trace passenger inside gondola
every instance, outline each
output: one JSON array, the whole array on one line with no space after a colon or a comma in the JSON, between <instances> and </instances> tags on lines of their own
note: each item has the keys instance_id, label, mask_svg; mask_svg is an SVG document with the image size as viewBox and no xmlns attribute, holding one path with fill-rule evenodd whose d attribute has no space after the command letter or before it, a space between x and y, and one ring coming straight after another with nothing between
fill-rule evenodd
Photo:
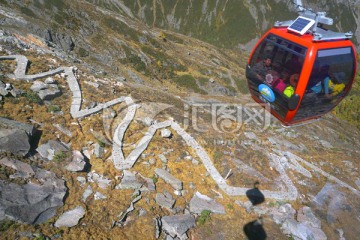
<instances>
[{"instance_id":1,"label":"passenger inside gondola","mask_svg":"<svg viewBox=\"0 0 360 240\"><path fill-rule=\"evenodd\" d=\"M265 81L266 77L267 73L268 75L272 69L272 65L271 57L268 55L264 55L263 60L255 64L251 69L257 79L261 81Z\"/></svg>"},{"instance_id":2,"label":"passenger inside gondola","mask_svg":"<svg viewBox=\"0 0 360 240\"><path fill-rule=\"evenodd\" d=\"M294 94L295 90L296 87L299 79L299 74L294 74L290 76L290 80L289 82L290 84L286 86L286 87L283 92L284 96L288 98L289 98Z\"/></svg>"}]
</instances>

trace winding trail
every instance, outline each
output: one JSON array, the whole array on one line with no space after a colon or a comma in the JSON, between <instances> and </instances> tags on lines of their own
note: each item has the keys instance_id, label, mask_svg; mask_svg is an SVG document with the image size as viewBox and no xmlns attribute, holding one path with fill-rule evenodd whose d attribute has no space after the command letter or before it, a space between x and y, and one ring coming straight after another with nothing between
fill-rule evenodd
<instances>
[{"instance_id":1,"label":"winding trail","mask_svg":"<svg viewBox=\"0 0 360 240\"><path fill-rule=\"evenodd\" d=\"M73 67L61 67L54 70L33 75L26 75L26 71L28 60L25 56L18 55L0 56L0 60L14 60L18 63L16 69L10 77L20 80L32 81L36 79L51 76L60 73L64 73L69 87L72 92L72 101L70 109L70 113L73 118L82 118L98 112L113 105L120 103L125 102L127 106L127 113L115 130L113 137L113 146L111 158L116 169L121 170L130 169L136 162L139 157L147 148L157 130L168 127L172 128L178 135L182 137L188 146L194 149L197 155L204 165L210 175L221 189L227 194L233 196L245 196L248 188L235 187L227 184L225 179L221 175L212 162L208 154L200 144L175 121L169 120L151 125L148 130L131 153L126 158L122 150L124 135L130 124L134 119L138 106L131 97L122 97L100 104L96 107L88 109L81 110L82 96L80 87L73 71ZM261 190L266 198L282 200L295 200L298 196L298 191L292 181L288 176L280 160L281 156L271 153L267 156L281 177L288 190L284 192L277 191ZM299 165L297 161L301 161L304 164L332 180L349 189L355 194L360 196L360 192L354 188L298 157L293 154L288 153L292 160L292 168L309 178L312 177L311 173Z\"/></svg>"}]
</instances>

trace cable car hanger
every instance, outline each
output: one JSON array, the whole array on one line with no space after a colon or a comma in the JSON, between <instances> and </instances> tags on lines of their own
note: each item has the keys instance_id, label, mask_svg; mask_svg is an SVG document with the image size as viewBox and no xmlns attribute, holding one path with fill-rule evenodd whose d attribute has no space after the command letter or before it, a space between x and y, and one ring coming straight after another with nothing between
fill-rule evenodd
<instances>
[{"instance_id":1,"label":"cable car hanger","mask_svg":"<svg viewBox=\"0 0 360 240\"><path fill-rule=\"evenodd\" d=\"M310 26L309 31L313 36L313 41L337 40L346 39L352 38L353 34L351 31L344 33L338 32L334 32L330 30L323 29L322 26L323 24L328 25L333 25L333 19L326 16L326 12L315 12L311 9L304 8L301 0L296 0L293 2L300 17L301 18L313 20L313 24ZM282 22L278 21L275 22L274 27L289 27L300 18L295 19L297 20L290 20ZM289 29L290 31L293 29Z\"/></svg>"}]
</instances>

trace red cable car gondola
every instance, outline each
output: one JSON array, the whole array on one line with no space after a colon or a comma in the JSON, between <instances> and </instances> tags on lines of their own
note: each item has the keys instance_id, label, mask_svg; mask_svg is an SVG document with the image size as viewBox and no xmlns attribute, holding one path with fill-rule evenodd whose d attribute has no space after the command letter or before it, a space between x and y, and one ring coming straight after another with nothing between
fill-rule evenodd
<instances>
[{"instance_id":1,"label":"red cable car gondola","mask_svg":"<svg viewBox=\"0 0 360 240\"><path fill-rule=\"evenodd\" d=\"M246 70L246 74L249 90L254 100L260 103L264 103L270 106L271 113L285 125L292 125L312 119L318 118L332 110L350 91L355 75L357 66L355 49L350 39L353 33L339 33L322 28L323 24L332 25L332 19L325 16L324 12L314 12L302 7L301 1L297 1L297 9L300 16L295 20L283 22L276 22L274 27L267 32L259 41L250 55Z\"/></svg>"}]
</instances>

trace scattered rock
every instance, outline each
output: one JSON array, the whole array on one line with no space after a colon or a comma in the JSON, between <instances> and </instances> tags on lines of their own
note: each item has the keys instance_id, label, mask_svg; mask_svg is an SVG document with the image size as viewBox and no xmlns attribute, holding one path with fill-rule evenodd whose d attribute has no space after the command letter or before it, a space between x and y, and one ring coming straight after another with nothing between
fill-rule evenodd
<instances>
[{"instance_id":1,"label":"scattered rock","mask_svg":"<svg viewBox=\"0 0 360 240\"><path fill-rule=\"evenodd\" d=\"M45 158L49 160L53 160L55 155L60 154L64 152L68 152L69 150L67 146L62 143L58 141L53 140L49 140L46 144L43 144L39 146L36 150L41 156L41 157Z\"/></svg>"},{"instance_id":2,"label":"scattered rock","mask_svg":"<svg viewBox=\"0 0 360 240\"><path fill-rule=\"evenodd\" d=\"M87 164L84 158L84 157L80 151L76 150L72 151L72 159L71 163L66 166L65 169L72 172L79 172L84 170Z\"/></svg>"},{"instance_id":3,"label":"scattered rock","mask_svg":"<svg viewBox=\"0 0 360 240\"><path fill-rule=\"evenodd\" d=\"M161 136L164 138L171 138L172 134L172 132L168 129L162 129L161 132Z\"/></svg>"},{"instance_id":4,"label":"scattered rock","mask_svg":"<svg viewBox=\"0 0 360 240\"><path fill-rule=\"evenodd\" d=\"M360 190L360 180L358 179L354 181L356 182L355 183Z\"/></svg>"},{"instance_id":5,"label":"scattered rock","mask_svg":"<svg viewBox=\"0 0 360 240\"><path fill-rule=\"evenodd\" d=\"M297 216L297 221L300 222L304 222L309 223L309 225L315 228L321 228L321 221L315 216L310 208L305 206L298 211Z\"/></svg>"},{"instance_id":6,"label":"scattered rock","mask_svg":"<svg viewBox=\"0 0 360 240\"><path fill-rule=\"evenodd\" d=\"M205 195L200 194L202 193L196 192L190 202L190 212L199 214L204 210L209 210L214 213L225 214L225 209L222 205L218 203L214 200Z\"/></svg>"},{"instance_id":7,"label":"scattered rock","mask_svg":"<svg viewBox=\"0 0 360 240\"><path fill-rule=\"evenodd\" d=\"M61 95L61 92L57 84L53 84L56 82L53 79L51 80L50 81L48 77L47 82L54 82L52 83L45 83L41 81L38 80L34 81L33 85L29 88L33 91L37 93L41 100L51 100Z\"/></svg>"},{"instance_id":8,"label":"scattered rock","mask_svg":"<svg viewBox=\"0 0 360 240\"><path fill-rule=\"evenodd\" d=\"M102 200L108 198L106 196L99 192L96 192L94 195L94 199L97 200Z\"/></svg>"},{"instance_id":9,"label":"scattered rock","mask_svg":"<svg viewBox=\"0 0 360 240\"><path fill-rule=\"evenodd\" d=\"M77 225L80 220L85 214L85 210L80 206L77 207L62 214L55 223L55 227L72 227Z\"/></svg>"},{"instance_id":10,"label":"scattered rock","mask_svg":"<svg viewBox=\"0 0 360 240\"><path fill-rule=\"evenodd\" d=\"M70 130L59 124L53 124L54 128L55 127L61 132L71 138L72 138L72 132ZM59 113L58 111L57 113Z\"/></svg>"},{"instance_id":11,"label":"scattered rock","mask_svg":"<svg viewBox=\"0 0 360 240\"><path fill-rule=\"evenodd\" d=\"M48 84L45 83L41 81L37 80L35 80L30 88L31 90L35 92L40 92L38 91L46 89L48 88Z\"/></svg>"},{"instance_id":12,"label":"scattered rock","mask_svg":"<svg viewBox=\"0 0 360 240\"><path fill-rule=\"evenodd\" d=\"M153 119L149 117L145 117L142 121L145 125L146 126L151 127L149 126L153 125L154 121Z\"/></svg>"},{"instance_id":13,"label":"scattered rock","mask_svg":"<svg viewBox=\"0 0 360 240\"><path fill-rule=\"evenodd\" d=\"M280 225L281 224L288 219L293 219L296 213L295 209L292 208L291 204L287 204L289 203L282 205L278 208L271 209L270 213L269 213L271 218L278 224Z\"/></svg>"},{"instance_id":14,"label":"scattered rock","mask_svg":"<svg viewBox=\"0 0 360 240\"><path fill-rule=\"evenodd\" d=\"M159 154L158 156L160 160L164 163L167 163L168 160L167 159L163 154Z\"/></svg>"},{"instance_id":15,"label":"scattered rock","mask_svg":"<svg viewBox=\"0 0 360 240\"><path fill-rule=\"evenodd\" d=\"M112 181L108 179L103 176L96 173L97 172L91 171L93 172L88 173L88 182L96 182L100 188L105 189L110 186L111 182Z\"/></svg>"},{"instance_id":16,"label":"scattered rock","mask_svg":"<svg viewBox=\"0 0 360 240\"><path fill-rule=\"evenodd\" d=\"M122 226L126 224L126 220L127 216L128 213L134 210L134 204L141 199L141 195L138 196L134 199L133 200L130 205L128 209L124 212L120 213L119 218L120 216L119 224Z\"/></svg>"},{"instance_id":17,"label":"scattered rock","mask_svg":"<svg viewBox=\"0 0 360 240\"><path fill-rule=\"evenodd\" d=\"M156 189L155 183L154 182L152 178L147 178L143 176L140 173L139 175L141 179L141 182L143 185L140 190L143 192L144 191L155 191Z\"/></svg>"},{"instance_id":18,"label":"scattered rock","mask_svg":"<svg viewBox=\"0 0 360 240\"><path fill-rule=\"evenodd\" d=\"M157 240L160 236L161 232L162 223L160 218L154 218L155 226L155 237Z\"/></svg>"},{"instance_id":19,"label":"scattered rock","mask_svg":"<svg viewBox=\"0 0 360 240\"><path fill-rule=\"evenodd\" d=\"M123 173L123 177L119 185L116 186L116 189L139 189L142 187L142 183L138 182L135 174L130 171L126 170L124 170Z\"/></svg>"},{"instance_id":20,"label":"scattered rock","mask_svg":"<svg viewBox=\"0 0 360 240\"><path fill-rule=\"evenodd\" d=\"M44 82L46 83L44 84L56 84L56 82L54 78L53 77L49 77L47 78L46 78Z\"/></svg>"},{"instance_id":21,"label":"scattered rock","mask_svg":"<svg viewBox=\"0 0 360 240\"><path fill-rule=\"evenodd\" d=\"M93 193L92 187L89 185L85 190L82 196L82 201L85 202L88 197Z\"/></svg>"},{"instance_id":22,"label":"scattered rock","mask_svg":"<svg viewBox=\"0 0 360 240\"><path fill-rule=\"evenodd\" d=\"M174 199L173 198L171 194L166 191L163 192L165 193L157 193L155 199L156 203L162 207L164 207L170 210L172 209L174 205L176 200Z\"/></svg>"},{"instance_id":23,"label":"scattered rock","mask_svg":"<svg viewBox=\"0 0 360 240\"><path fill-rule=\"evenodd\" d=\"M0 126L1 128L14 129L19 129L25 131L31 138L36 132L36 130L32 125L16 121L1 117L0 118Z\"/></svg>"},{"instance_id":24,"label":"scattered rock","mask_svg":"<svg viewBox=\"0 0 360 240\"><path fill-rule=\"evenodd\" d=\"M182 182L176 178L167 171L163 169L156 168L155 171L155 173L167 183L171 185L175 190L179 190L181 191L183 189L182 184Z\"/></svg>"},{"instance_id":25,"label":"scattered rock","mask_svg":"<svg viewBox=\"0 0 360 240\"><path fill-rule=\"evenodd\" d=\"M287 219L283 224L281 228L284 234L292 235L293 236L297 238L295 239L301 239L305 240L310 239L323 240L327 240L327 237L321 229L310 226L309 223L305 222L300 223L293 219Z\"/></svg>"},{"instance_id":26,"label":"scattered rock","mask_svg":"<svg viewBox=\"0 0 360 240\"><path fill-rule=\"evenodd\" d=\"M61 96L62 93L61 92L57 87L50 87L52 88L40 90L38 93L38 96L43 100L52 100L57 97Z\"/></svg>"},{"instance_id":27,"label":"scattered rock","mask_svg":"<svg viewBox=\"0 0 360 240\"><path fill-rule=\"evenodd\" d=\"M80 184L80 186L84 186L85 185L87 181L85 177L79 176L78 175L77 180Z\"/></svg>"},{"instance_id":28,"label":"scattered rock","mask_svg":"<svg viewBox=\"0 0 360 240\"><path fill-rule=\"evenodd\" d=\"M94 153L97 158L101 158L103 156L104 152L104 148L100 146L100 145L99 143L95 143L94 146Z\"/></svg>"}]
</instances>

